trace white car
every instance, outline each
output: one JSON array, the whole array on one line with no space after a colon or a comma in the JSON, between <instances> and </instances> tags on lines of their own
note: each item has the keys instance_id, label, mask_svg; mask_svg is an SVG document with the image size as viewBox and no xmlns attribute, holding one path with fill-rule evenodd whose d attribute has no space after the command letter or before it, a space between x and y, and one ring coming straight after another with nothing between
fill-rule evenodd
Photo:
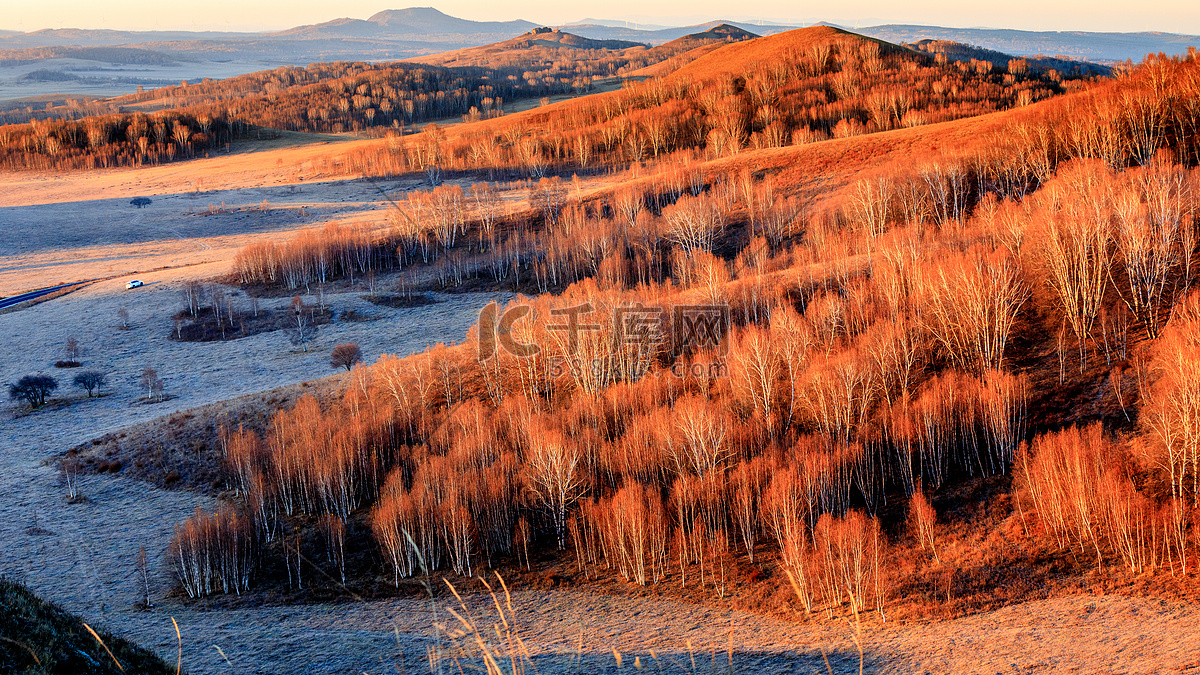
<instances>
[{"instance_id":1,"label":"white car","mask_svg":"<svg viewBox=\"0 0 1200 675\"><path fill-rule=\"evenodd\" d=\"M126 289L132 289L143 286L145 284L140 280L133 280L126 283Z\"/></svg>"}]
</instances>

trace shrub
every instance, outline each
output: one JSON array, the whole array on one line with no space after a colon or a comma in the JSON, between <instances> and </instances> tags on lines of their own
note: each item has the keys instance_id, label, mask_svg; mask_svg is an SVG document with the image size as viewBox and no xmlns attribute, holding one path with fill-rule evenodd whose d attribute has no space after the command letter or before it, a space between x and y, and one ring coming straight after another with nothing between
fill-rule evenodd
<instances>
[{"instance_id":1,"label":"shrub","mask_svg":"<svg viewBox=\"0 0 1200 675\"><path fill-rule=\"evenodd\" d=\"M80 618L36 596L23 586L11 580L0 578L0 673L69 673L81 675L115 675L122 672L164 675L177 672L173 666L169 666L152 653L100 629L97 633L102 643L89 630Z\"/></svg>"},{"instance_id":2,"label":"shrub","mask_svg":"<svg viewBox=\"0 0 1200 675\"><path fill-rule=\"evenodd\" d=\"M73 381L76 386L86 390L89 398L92 397L94 391L107 383L106 375L98 371L86 371L77 374Z\"/></svg>"},{"instance_id":3,"label":"shrub","mask_svg":"<svg viewBox=\"0 0 1200 675\"><path fill-rule=\"evenodd\" d=\"M346 343L335 346L331 353L330 362L331 367L336 368L344 368L349 371L358 363L362 362L362 355L360 347L355 343Z\"/></svg>"},{"instance_id":4,"label":"shrub","mask_svg":"<svg viewBox=\"0 0 1200 675\"><path fill-rule=\"evenodd\" d=\"M12 400L24 400L34 408L41 407L46 402L47 398L58 386L57 380L52 377L44 375L28 375L23 377L15 383L9 385L9 395Z\"/></svg>"}]
</instances>

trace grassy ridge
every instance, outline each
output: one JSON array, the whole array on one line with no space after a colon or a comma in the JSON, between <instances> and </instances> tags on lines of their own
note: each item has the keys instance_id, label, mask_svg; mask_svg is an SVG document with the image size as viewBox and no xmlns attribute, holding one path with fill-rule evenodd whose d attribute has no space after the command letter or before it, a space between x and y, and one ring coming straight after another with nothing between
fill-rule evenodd
<instances>
[{"instance_id":1,"label":"grassy ridge","mask_svg":"<svg viewBox=\"0 0 1200 675\"><path fill-rule=\"evenodd\" d=\"M112 655L89 632L81 619L38 597L22 585L0 577L0 673L83 675L121 673L113 659L118 660L126 673L167 673L175 671L152 653L103 631L97 631Z\"/></svg>"}]
</instances>

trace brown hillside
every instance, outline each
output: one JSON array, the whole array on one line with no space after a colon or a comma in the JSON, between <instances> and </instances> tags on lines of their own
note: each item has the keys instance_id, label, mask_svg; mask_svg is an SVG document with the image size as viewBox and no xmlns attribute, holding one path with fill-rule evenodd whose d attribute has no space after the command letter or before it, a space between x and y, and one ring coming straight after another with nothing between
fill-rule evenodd
<instances>
[{"instance_id":1,"label":"brown hillside","mask_svg":"<svg viewBox=\"0 0 1200 675\"><path fill-rule=\"evenodd\" d=\"M718 47L667 77L627 84L619 91L541 107L535 110L451 130L440 150L441 169L504 171L539 178L548 171L565 175L604 166L621 168L683 152L698 160L723 159L734 163L744 152L810 145L815 142L909 129L1018 108L1080 88L1083 83L1023 72L1014 74L991 66L948 62L831 28L817 27ZM395 145L404 153L375 158L376 167L364 166L365 171L424 169L428 158L416 142ZM916 132L915 138L930 137L926 132Z\"/></svg>"},{"instance_id":2,"label":"brown hillside","mask_svg":"<svg viewBox=\"0 0 1200 675\"><path fill-rule=\"evenodd\" d=\"M728 24L722 24L705 31L684 36L653 48L647 52L647 56L666 59L652 65L626 73L626 77L635 78L657 77L666 75L712 51L730 43L756 39L757 35Z\"/></svg>"},{"instance_id":3,"label":"brown hillside","mask_svg":"<svg viewBox=\"0 0 1200 675\"><path fill-rule=\"evenodd\" d=\"M879 45L882 54L911 51L902 47L830 26L813 26L730 44L699 59L678 71L677 75L698 78L705 78L728 72L741 72L751 69L757 64L780 59L794 60L795 55L804 53L819 45L848 46L872 43Z\"/></svg>"}]
</instances>

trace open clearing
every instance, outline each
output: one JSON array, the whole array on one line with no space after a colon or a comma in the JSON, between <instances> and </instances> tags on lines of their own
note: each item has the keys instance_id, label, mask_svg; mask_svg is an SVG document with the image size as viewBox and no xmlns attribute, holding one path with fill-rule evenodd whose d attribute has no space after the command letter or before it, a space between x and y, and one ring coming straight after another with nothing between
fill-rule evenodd
<instances>
[{"instance_id":1,"label":"open clearing","mask_svg":"<svg viewBox=\"0 0 1200 675\"><path fill-rule=\"evenodd\" d=\"M384 142L379 140L348 140L344 137L325 136L285 133L278 139L236 145L234 153L158 166L68 173L13 172L0 174L0 297L73 281L137 274L151 270L208 264L202 271L188 271L186 275L214 277L226 273L238 249L261 239L285 240L299 231L333 222L385 226L393 195L429 185L418 177L388 180L350 176L343 170L345 153ZM511 203L525 200L528 192L518 180L501 197ZM130 205L131 198L148 196L152 203L143 209ZM603 177L588 181L591 190L603 185Z\"/></svg>"},{"instance_id":2,"label":"open clearing","mask_svg":"<svg viewBox=\"0 0 1200 675\"><path fill-rule=\"evenodd\" d=\"M326 222L378 222L388 204L382 191L392 192L413 187L415 182L377 182L315 177L310 163L315 156L327 157L332 149L325 142L293 148L294 134L276 141L248 144L233 154L161 166L64 174L10 173L0 177L0 294L6 295L63 282L211 262L227 263L238 249L260 237L285 237L296 230ZM129 204L135 196L150 197L152 205L139 209ZM372 141L333 144L338 147ZM212 276L224 270L209 270Z\"/></svg>"}]
</instances>

